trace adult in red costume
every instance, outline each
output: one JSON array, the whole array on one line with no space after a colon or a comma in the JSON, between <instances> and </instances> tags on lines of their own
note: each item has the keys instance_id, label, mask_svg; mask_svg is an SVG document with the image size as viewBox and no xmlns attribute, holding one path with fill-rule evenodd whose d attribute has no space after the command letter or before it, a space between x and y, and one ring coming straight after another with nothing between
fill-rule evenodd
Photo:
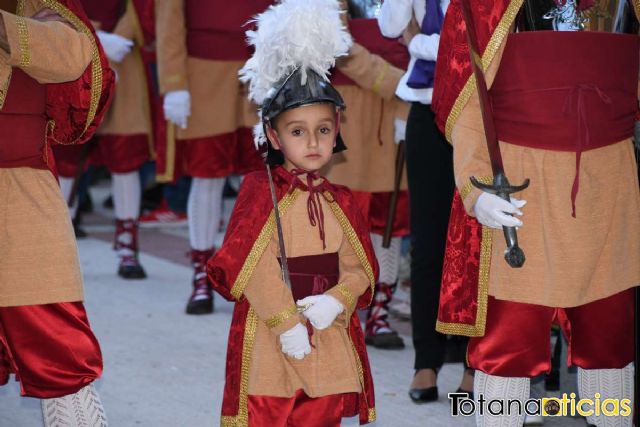
<instances>
[{"instance_id":1,"label":"adult in red costume","mask_svg":"<svg viewBox=\"0 0 640 427\"><path fill-rule=\"evenodd\" d=\"M111 174L116 229L114 240L119 259L118 275L126 279L143 279L146 275L138 259L138 222L141 198L141 184L138 171L144 162L154 158L155 137L165 137L160 100L154 71L155 55L155 37L153 23L153 0L110 0L97 2L84 0L82 4L95 29L103 47L118 77L113 102L97 134L95 148L90 155L91 163L105 165ZM59 167L61 187L65 196L69 197L80 167L88 153L86 149L63 147L55 152ZM72 218L76 217L77 201L73 201L70 209Z\"/></svg>"},{"instance_id":2,"label":"adult in red costume","mask_svg":"<svg viewBox=\"0 0 640 427\"><path fill-rule=\"evenodd\" d=\"M2 279L0 283L0 383L5 384L11 371L19 378L23 395L43 399L43 411L46 427L63 420L73 426L84 419L85 425L106 426L106 420L99 398L91 383L102 374L102 359L98 343L90 328L83 304L82 280L74 237L66 206L55 179L51 145L85 143L96 130L110 101L114 77L82 8L74 1L20 0L0 2L0 128L1 137L0 171L3 194L7 197L3 207Z\"/></svg>"},{"instance_id":3,"label":"adult in red costume","mask_svg":"<svg viewBox=\"0 0 640 427\"><path fill-rule=\"evenodd\" d=\"M272 4L274 0L243 0L230 7L228 2L221 0L185 0L163 1L156 0L156 16L158 40L158 67L161 91L164 95L164 112L170 124L166 144L158 161L159 180L171 181L180 173L193 177L187 207L192 263L194 270L191 293L186 308L187 314L207 314L213 312L213 294L205 272L206 261L214 252L222 217L222 197L225 178L231 175L241 175L261 168L260 158L252 147L251 129L256 119L256 107L248 101L246 88L237 81L238 71L252 53L245 41L246 25L252 18Z\"/></svg>"},{"instance_id":4,"label":"adult in red costume","mask_svg":"<svg viewBox=\"0 0 640 427\"><path fill-rule=\"evenodd\" d=\"M478 371L475 383L476 396L483 394L486 399L527 399L529 391L529 378L550 370L549 328L554 321L561 325L569 342L569 363L578 366L580 398L633 399L633 289L640 281L640 245L636 237L640 228L640 196L631 139L638 108L637 96L639 50L637 2L547 1L474 1L473 14L506 173L513 183L531 178L531 185L520 194L529 204L512 198L511 204L471 186L470 176L491 182L491 171L480 114L480 107L471 71L460 4L452 1L442 32L433 105L439 124L453 145L457 193L453 203L437 330L471 336L468 353L469 364ZM522 268L511 268L506 264L501 226L521 226L517 234L528 258ZM601 411L586 418L590 424L631 426L630 414L606 421ZM516 425L523 422L515 413L509 419L486 415L477 418L479 425ZM503 212L524 216L520 220Z\"/></svg>"}]
</instances>

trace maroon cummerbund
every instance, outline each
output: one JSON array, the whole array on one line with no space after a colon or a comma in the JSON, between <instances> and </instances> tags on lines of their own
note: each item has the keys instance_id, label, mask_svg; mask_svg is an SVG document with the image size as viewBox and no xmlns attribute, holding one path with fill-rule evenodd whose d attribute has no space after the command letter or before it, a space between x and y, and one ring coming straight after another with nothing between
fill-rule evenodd
<instances>
[{"instance_id":1,"label":"maroon cummerbund","mask_svg":"<svg viewBox=\"0 0 640 427\"><path fill-rule=\"evenodd\" d=\"M100 29L107 32L112 32L115 28L121 16L123 15L126 3L121 0L80 0L89 20L100 23Z\"/></svg>"},{"instance_id":2,"label":"maroon cummerbund","mask_svg":"<svg viewBox=\"0 0 640 427\"><path fill-rule=\"evenodd\" d=\"M384 37L380 30L376 19L357 18L349 20L349 30L355 42L361 45L373 54L377 54L396 67L406 71L410 59L407 47L403 45L396 39L392 39ZM335 85L357 85L355 82L342 73L337 68L332 71L331 83Z\"/></svg>"},{"instance_id":3,"label":"maroon cummerbund","mask_svg":"<svg viewBox=\"0 0 640 427\"><path fill-rule=\"evenodd\" d=\"M294 301L297 301L308 296L322 294L338 283L339 277L339 258L338 253L331 253L327 254L296 257L287 257L288 264Z\"/></svg>"},{"instance_id":4,"label":"maroon cummerbund","mask_svg":"<svg viewBox=\"0 0 640 427\"><path fill-rule=\"evenodd\" d=\"M3 107L0 111L0 168L29 167L44 169L48 168L43 153L46 128L45 105L46 93L45 86L38 83L18 68L13 68L10 83Z\"/></svg>"},{"instance_id":5,"label":"maroon cummerbund","mask_svg":"<svg viewBox=\"0 0 640 427\"><path fill-rule=\"evenodd\" d=\"M225 1L186 0L185 4L186 8L185 14L187 30L187 47L189 56L209 60L243 61L248 59L252 52L246 41L246 31L255 28L254 24L250 22L253 17L267 9L274 1L268 0L238 1L232 4Z\"/></svg>"},{"instance_id":6,"label":"maroon cummerbund","mask_svg":"<svg viewBox=\"0 0 640 427\"><path fill-rule=\"evenodd\" d=\"M550 150L580 152L613 144L632 136L638 107L637 97L640 44L640 38L634 35L588 32L562 32L541 31L517 33L509 35L498 73L491 89L490 95L499 139L512 144Z\"/></svg>"}]
</instances>

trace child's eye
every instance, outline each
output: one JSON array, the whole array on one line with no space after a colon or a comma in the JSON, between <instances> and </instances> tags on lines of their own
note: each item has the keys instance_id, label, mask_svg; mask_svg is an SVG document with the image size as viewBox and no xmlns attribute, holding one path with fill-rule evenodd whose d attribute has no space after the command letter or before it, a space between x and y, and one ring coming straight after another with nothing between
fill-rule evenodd
<instances>
[{"instance_id":1,"label":"child's eye","mask_svg":"<svg viewBox=\"0 0 640 427\"><path fill-rule=\"evenodd\" d=\"M331 129L327 127L324 127L320 129L320 132L323 134L329 134L331 133Z\"/></svg>"},{"instance_id":2,"label":"child's eye","mask_svg":"<svg viewBox=\"0 0 640 427\"><path fill-rule=\"evenodd\" d=\"M301 129L295 129L291 131L291 134L294 136L301 136L303 132Z\"/></svg>"}]
</instances>

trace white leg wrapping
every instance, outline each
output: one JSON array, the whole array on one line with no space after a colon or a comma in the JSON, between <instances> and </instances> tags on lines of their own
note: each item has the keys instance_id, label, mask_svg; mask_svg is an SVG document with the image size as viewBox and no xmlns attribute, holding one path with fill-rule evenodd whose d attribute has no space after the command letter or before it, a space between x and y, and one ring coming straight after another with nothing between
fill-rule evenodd
<instances>
[{"instance_id":1,"label":"white leg wrapping","mask_svg":"<svg viewBox=\"0 0 640 427\"><path fill-rule=\"evenodd\" d=\"M530 388L530 379L522 377L501 377L487 374L481 371L476 371L474 379L474 394L477 402L480 395L483 395L486 402L493 400L520 400L523 404L529 398ZM485 406L483 417L479 413L479 407L476 411L476 423L478 427L519 427L523 425L524 419L524 413L520 415L513 413L509 416L505 414L504 416L495 416L488 413Z\"/></svg>"},{"instance_id":2,"label":"white leg wrapping","mask_svg":"<svg viewBox=\"0 0 640 427\"><path fill-rule=\"evenodd\" d=\"M68 202L69 197L71 194L72 189L74 180L74 178L59 177L59 181L62 194L64 201ZM70 216L72 220L75 218L77 212L78 204L78 199L77 194L74 200L72 205L69 209Z\"/></svg>"},{"instance_id":3,"label":"white leg wrapping","mask_svg":"<svg viewBox=\"0 0 640 427\"><path fill-rule=\"evenodd\" d=\"M375 254L379 264L380 270L380 275L379 282L386 283L391 285L397 283L399 269L401 246L401 237L392 237L390 243L390 248L382 248L383 236L374 233L370 234Z\"/></svg>"},{"instance_id":4,"label":"white leg wrapping","mask_svg":"<svg viewBox=\"0 0 640 427\"><path fill-rule=\"evenodd\" d=\"M42 408L44 423L44 427L105 427L108 425L104 409L101 402L100 398L92 384L90 384L73 394L58 398L46 399L42 399Z\"/></svg>"},{"instance_id":5,"label":"white leg wrapping","mask_svg":"<svg viewBox=\"0 0 640 427\"><path fill-rule=\"evenodd\" d=\"M137 171L121 174L112 173L112 185L114 208L116 218L122 220L133 219L137 219L139 216L141 200L141 187L139 175Z\"/></svg>"},{"instance_id":6,"label":"white leg wrapping","mask_svg":"<svg viewBox=\"0 0 640 427\"><path fill-rule=\"evenodd\" d=\"M220 222L222 211L222 196L225 178L193 178L191 188L188 200L188 217L190 241L192 248L198 250L208 250L212 248L216 239Z\"/></svg>"},{"instance_id":7,"label":"white leg wrapping","mask_svg":"<svg viewBox=\"0 0 640 427\"><path fill-rule=\"evenodd\" d=\"M590 370L578 368L578 388L581 399L590 399L594 400L596 392L600 394L600 403L606 399L629 399L633 409L634 395L634 367L632 363L621 369L598 369ZM598 427L632 427L632 415L625 417L612 417L606 416L600 412L600 414L587 417L587 422Z\"/></svg>"}]
</instances>

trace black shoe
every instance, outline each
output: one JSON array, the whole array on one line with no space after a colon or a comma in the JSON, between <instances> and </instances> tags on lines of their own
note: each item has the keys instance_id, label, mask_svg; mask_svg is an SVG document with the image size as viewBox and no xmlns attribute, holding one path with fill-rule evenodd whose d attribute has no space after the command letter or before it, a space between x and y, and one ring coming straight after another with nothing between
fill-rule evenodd
<instances>
[{"instance_id":1,"label":"black shoe","mask_svg":"<svg viewBox=\"0 0 640 427\"><path fill-rule=\"evenodd\" d=\"M388 332L380 333L373 335L369 335L365 337L365 343L380 349L403 349L405 346L403 339L394 331Z\"/></svg>"},{"instance_id":2,"label":"black shoe","mask_svg":"<svg viewBox=\"0 0 640 427\"><path fill-rule=\"evenodd\" d=\"M118 269L118 275L124 279L143 279L147 278L146 273L141 265L137 264L138 265L120 265Z\"/></svg>"},{"instance_id":3,"label":"black shoe","mask_svg":"<svg viewBox=\"0 0 640 427\"><path fill-rule=\"evenodd\" d=\"M414 403L426 403L430 402L437 401L439 397L438 394L438 386L433 386L423 389L409 389L409 395L411 399Z\"/></svg>"},{"instance_id":4,"label":"black shoe","mask_svg":"<svg viewBox=\"0 0 640 427\"><path fill-rule=\"evenodd\" d=\"M209 298L196 300L189 300L189 301L186 307L186 313L195 315L210 314L214 311L213 297Z\"/></svg>"},{"instance_id":5,"label":"black shoe","mask_svg":"<svg viewBox=\"0 0 640 427\"><path fill-rule=\"evenodd\" d=\"M459 387L456 391L456 393L464 393L468 395L468 399L473 400L474 400L474 393L473 391L469 391L463 390L463 389Z\"/></svg>"}]
</instances>

